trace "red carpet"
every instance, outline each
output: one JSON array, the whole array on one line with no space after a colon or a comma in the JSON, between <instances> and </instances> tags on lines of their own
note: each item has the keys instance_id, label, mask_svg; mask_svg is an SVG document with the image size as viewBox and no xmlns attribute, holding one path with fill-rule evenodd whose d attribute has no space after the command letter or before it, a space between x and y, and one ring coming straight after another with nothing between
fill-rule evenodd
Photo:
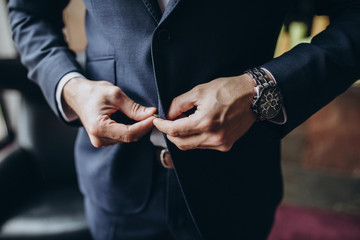
<instances>
[{"instance_id":1,"label":"red carpet","mask_svg":"<svg viewBox=\"0 0 360 240\"><path fill-rule=\"evenodd\" d=\"M355 216L347 215L300 207L285 205L281 205L278 210L274 226L271 234L268 240L360 240L360 216Z\"/></svg>"}]
</instances>

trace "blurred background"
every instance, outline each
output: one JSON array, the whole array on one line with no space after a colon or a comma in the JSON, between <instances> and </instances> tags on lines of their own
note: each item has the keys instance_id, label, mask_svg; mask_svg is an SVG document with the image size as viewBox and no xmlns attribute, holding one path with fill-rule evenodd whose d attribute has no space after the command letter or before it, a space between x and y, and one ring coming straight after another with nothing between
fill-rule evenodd
<instances>
[{"instance_id":1,"label":"blurred background","mask_svg":"<svg viewBox=\"0 0 360 240\"><path fill-rule=\"evenodd\" d=\"M12 42L8 22L6 0L0 0L0 239L89 239L82 207L82 198L77 189L73 163L72 146L76 130L68 127L55 118L45 103L38 89L26 79L26 72L19 63L17 53ZM274 227L269 240L360 240L360 83L355 83L351 88L321 110L283 139L282 146L282 163L285 188L284 199L277 214ZM313 0L302 0L292 9L285 22L279 38L275 56L279 56L301 42L310 42L311 38L327 27L329 20L326 16L314 16ZM81 0L72 0L64 12L64 19L66 26L64 33L71 49L78 54L79 61L83 63L86 40L83 24L85 9ZM47 134L50 130L55 133L51 136ZM61 149L54 147L60 143Z\"/></svg>"}]
</instances>

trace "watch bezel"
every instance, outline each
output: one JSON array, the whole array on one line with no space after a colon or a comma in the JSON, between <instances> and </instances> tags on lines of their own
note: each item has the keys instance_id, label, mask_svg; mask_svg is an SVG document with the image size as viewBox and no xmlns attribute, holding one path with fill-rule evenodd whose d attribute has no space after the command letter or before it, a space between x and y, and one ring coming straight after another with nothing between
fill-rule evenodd
<instances>
[{"instance_id":1,"label":"watch bezel","mask_svg":"<svg viewBox=\"0 0 360 240\"><path fill-rule=\"evenodd\" d=\"M278 86L271 86L269 85L261 90L260 95L255 101L253 105L253 111L256 113L257 117L261 120L267 120L275 118L281 111L283 104L283 97L281 93L281 91ZM273 110L269 113L270 112L264 112L264 110L262 106L262 102L263 102L265 97L266 97L266 92L270 92L268 91L275 91L278 93L279 97L277 104L278 108ZM268 101L270 100L266 99L265 102L270 102Z\"/></svg>"}]
</instances>

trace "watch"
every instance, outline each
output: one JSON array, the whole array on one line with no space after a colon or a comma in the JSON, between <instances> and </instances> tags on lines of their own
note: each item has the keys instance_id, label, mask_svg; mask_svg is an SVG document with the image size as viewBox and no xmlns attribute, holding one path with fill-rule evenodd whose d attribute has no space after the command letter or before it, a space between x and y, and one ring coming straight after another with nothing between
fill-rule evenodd
<instances>
[{"instance_id":1,"label":"watch","mask_svg":"<svg viewBox=\"0 0 360 240\"><path fill-rule=\"evenodd\" d=\"M283 97L281 92L275 81L268 76L263 69L259 68L255 68L244 72L248 74L254 79L256 85L254 89L256 93L256 97L255 95L253 101L251 108L257 117L257 119L261 121L275 118L280 112L282 110L283 102Z\"/></svg>"}]
</instances>

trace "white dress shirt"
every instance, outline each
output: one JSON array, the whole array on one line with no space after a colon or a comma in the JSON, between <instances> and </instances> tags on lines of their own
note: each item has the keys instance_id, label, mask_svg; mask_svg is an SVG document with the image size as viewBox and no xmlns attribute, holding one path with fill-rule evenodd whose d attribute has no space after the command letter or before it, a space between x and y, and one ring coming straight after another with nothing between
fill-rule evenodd
<instances>
[{"instance_id":1,"label":"white dress shirt","mask_svg":"<svg viewBox=\"0 0 360 240\"><path fill-rule=\"evenodd\" d=\"M159 5L162 12L163 14L164 12L166 7L169 1L170 0L158 0Z\"/></svg>"},{"instance_id":2,"label":"white dress shirt","mask_svg":"<svg viewBox=\"0 0 360 240\"><path fill-rule=\"evenodd\" d=\"M67 82L76 77L81 77L85 78L83 75L77 72L71 72L67 74L60 80L56 90L56 96L57 106L62 116L66 121L70 122L75 120L79 118L78 117L75 112L74 113L71 109L67 108L63 105L62 98L62 92L64 87ZM155 128L154 128L151 133L150 140L153 144L155 146L166 148L166 143L162 133L160 132ZM169 1L170 0L158 0L159 5L162 12L163 13ZM271 121L277 124L284 124L286 121L286 115L284 107L282 113L283 116L281 121L275 121L277 122Z\"/></svg>"}]
</instances>

